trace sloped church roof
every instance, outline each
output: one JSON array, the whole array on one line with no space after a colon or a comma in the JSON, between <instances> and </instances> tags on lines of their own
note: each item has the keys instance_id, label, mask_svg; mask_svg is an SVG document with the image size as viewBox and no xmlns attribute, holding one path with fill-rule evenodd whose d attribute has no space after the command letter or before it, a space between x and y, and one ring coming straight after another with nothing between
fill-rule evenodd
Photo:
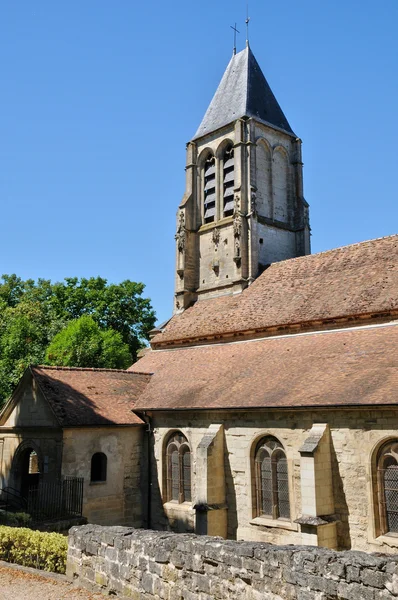
<instances>
[{"instance_id":1,"label":"sloped church roof","mask_svg":"<svg viewBox=\"0 0 398 600\"><path fill-rule=\"evenodd\" d=\"M216 336L240 338L245 333L254 335L276 327L281 334L288 325L319 322L352 317L360 318L366 315L398 310L398 235L392 235L323 252L273 263L246 289L240 294L200 300L182 313L175 315L152 341L152 348L170 347L203 342Z\"/></svg>"},{"instance_id":2,"label":"sloped church roof","mask_svg":"<svg viewBox=\"0 0 398 600\"><path fill-rule=\"evenodd\" d=\"M268 83L263 74L260 67L249 46L235 55L231 59L214 96L196 133L194 139L201 137L224 126L241 117L252 117L276 127L280 128L293 135L294 134Z\"/></svg>"}]
</instances>

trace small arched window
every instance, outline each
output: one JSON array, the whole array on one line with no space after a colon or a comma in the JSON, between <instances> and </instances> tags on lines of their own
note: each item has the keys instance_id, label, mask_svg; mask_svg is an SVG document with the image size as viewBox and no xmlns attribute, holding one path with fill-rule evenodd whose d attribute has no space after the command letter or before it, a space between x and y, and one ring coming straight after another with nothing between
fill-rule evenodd
<instances>
[{"instance_id":1,"label":"small arched window","mask_svg":"<svg viewBox=\"0 0 398 600\"><path fill-rule=\"evenodd\" d=\"M107 457L103 452L98 452L93 455L91 461L91 483L105 482L107 478Z\"/></svg>"},{"instance_id":2,"label":"small arched window","mask_svg":"<svg viewBox=\"0 0 398 600\"><path fill-rule=\"evenodd\" d=\"M234 164L234 149L232 146L228 146L224 153L223 158L223 216L228 216L233 214L234 204L234 187L235 183Z\"/></svg>"},{"instance_id":3,"label":"small arched window","mask_svg":"<svg viewBox=\"0 0 398 600\"><path fill-rule=\"evenodd\" d=\"M204 219L205 223L213 222L215 220L216 206L216 181L215 158L213 155L209 155L204 164Z\"/></svg>"},{"instance_id":4,"label":"small arched window","mask_svg":"<svg viewBox=\"0 0 398 600\"><path fill-rule=\"evenodd\" d=\"M181 432L174 432L168 440L166 447L166 472L167 476L166 487L166 501L174 501L180 503L191 501L191 457L190 448L187 440Z\"/></svg>"},{"instance_id":5,"label":"small arched window","mask_svg":"<svg viewBox=\"0 0 398 600\"><path fill-rule=\"evenodd\" d=\"M256 446L254 461L255 472L256 510L256 516L264 516L274 519L290 519L290 507L288 478L287 459L282 445L277 439L271 436L268 436L261 439Z\"/></svg>"},{"instance_id":6,"label":"small arched window","mask_svg":"<svg viewBox=\"0 0 398 600\"><path fill-rule=\"evenodd\" d=\"M379 451L377 463L377 477L380 525L382 534L393 533L398 533L398 439L387 443Z\"/></svg>"}]
</instances>

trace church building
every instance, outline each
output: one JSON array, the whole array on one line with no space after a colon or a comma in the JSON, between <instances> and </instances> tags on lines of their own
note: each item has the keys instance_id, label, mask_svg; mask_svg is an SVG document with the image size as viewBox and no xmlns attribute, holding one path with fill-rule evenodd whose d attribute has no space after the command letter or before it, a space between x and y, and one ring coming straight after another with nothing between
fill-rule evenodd
<instances>
[{"instance_id":1,"label":"church building","mask_svg":"<svg viewBox=\"0 0 398 600\"><path fill-rule=\"evenodd\" d=\"M30 367L2 414L0 422L1 473L4 481L19 481L15 473L19 444L35 449L43 478L44 472L84 476L86 516L94 522L125 524L281 544L307 544L340 549L397 552L398 541L398 236L381 238L312 255L310 249L309 207L303 195L303 169L300 138L295 134L271 90L249 46L233 55L195 137L187 144L186 191L177 212L174 315L152 332L151 345L127 372ZM94 455L100 453L108 460L108 475L97 466L102 481L92 481Z\"/></svg>"}]
</instances>

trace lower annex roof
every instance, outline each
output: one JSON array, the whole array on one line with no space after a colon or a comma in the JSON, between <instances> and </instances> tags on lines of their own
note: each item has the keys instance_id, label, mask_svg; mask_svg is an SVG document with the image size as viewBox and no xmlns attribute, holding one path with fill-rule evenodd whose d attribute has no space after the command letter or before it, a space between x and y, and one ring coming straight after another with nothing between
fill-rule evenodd
<instances>
[{"instance_id":1,"label":"lower annex roof","mask_svg":"<svg viewBox=\"0 0 398 600\"><path fill-rule=\"evenodd\" d=\"M133 373L124 370L106 369L71 368L40 366L31 366L30 370L56 417L61 427L119 425L139 425L144 422L132 412L137 399L147 385L149 378L147 374Z\"/></svg>"},{"instance_id":2,"label":"lower annex roof","mask_svg":"<svg viewBox=\"0 0 398 600\"><path fill-rule=\"evenodd\" d=\"M327 407L390 405L398 403L398 323L384 325L287 336L233 343L150 351L132 367L132 371L152 373L149 383L136 402L135 410L225 409Z\"/></svg>"}]
</instances>

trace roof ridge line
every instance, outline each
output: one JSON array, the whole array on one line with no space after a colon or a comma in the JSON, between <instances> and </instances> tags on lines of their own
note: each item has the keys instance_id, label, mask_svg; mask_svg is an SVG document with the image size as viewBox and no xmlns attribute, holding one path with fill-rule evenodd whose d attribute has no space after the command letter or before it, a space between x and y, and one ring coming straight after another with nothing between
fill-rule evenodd
<instances>
[{"instance_id":1,"label":"roof ridge line","mask_svg":"<svg viewBox=\"0 0 398 600\"><path fill-rule=\"evenodd\" d=\"M29 365L33 369L38 368L46 370L65 371L90 372L114 372L130 374L132 373L137 374L148 375L148 373L135 371L134 373L128 369L121 369L85 367L68 367L62 366L42 365Z\"/></svg>"},{"instance_id":2,"label":"roof ridge line","mask_svg":"<svg viewBox=\"0 0 398 600\"><path fill-rule=\"evenodd\" d=\"M282 263L293 261L298 261L315 257L329 253L341 251L345 250L349 248L376 242L390 238L396 237L398 241L398 233L374 238L372 238L358 242L355 242L332 248L318 252L296 257L289 258L273 262L270 266ZM258 281L261 277L261 274L257 279Z\"/></svg>"},{"instance_id":3,"label":"roof ridge line","mask_svg":"<svg viewBox=\"0 0 398 600\"><path fill-rule=\"evenodd\" d=\"M385 323L381 323L338 328L332 329L307 331L288 334L266 336L241 340L237 340L212 343L191 345L183 344L175 347L155 348L151 348L152 352L156 352L177 351L181 350L211 347L232 345L269 340L292 338L305 336L327 334L380 328L392 326L398 326L398 319Z\"/></svg>"}]
</instances>

